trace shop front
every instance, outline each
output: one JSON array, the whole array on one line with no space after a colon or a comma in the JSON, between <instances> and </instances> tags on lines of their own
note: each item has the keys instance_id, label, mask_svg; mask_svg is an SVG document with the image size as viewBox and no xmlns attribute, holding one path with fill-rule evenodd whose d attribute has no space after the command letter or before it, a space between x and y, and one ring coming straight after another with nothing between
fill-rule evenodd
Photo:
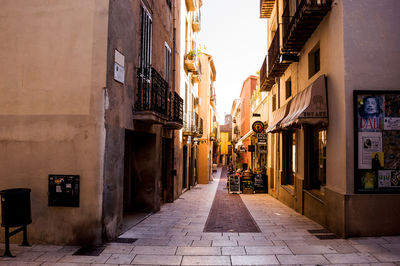
<instances>
[{"instance_id":1,"label":"shop front","mask_svg":"<svg viewBox=\"0 0 400 266\"><path fill-rule=\"evenodd\" d=\"M270 151L275 154L269 158L275 158L274 164L268 164L274 166L274 169L268 169L270 177L269 182L275 184L275 193L270 193L290 207L323 225L326 225L325 191L326 179L326 155L328 120L328 113L326 83L326 78L323 74L309 86L296 95L288 102L272 114L269 125L266 131L274 135L275 142Z\"/></svg>"}]
</instances>

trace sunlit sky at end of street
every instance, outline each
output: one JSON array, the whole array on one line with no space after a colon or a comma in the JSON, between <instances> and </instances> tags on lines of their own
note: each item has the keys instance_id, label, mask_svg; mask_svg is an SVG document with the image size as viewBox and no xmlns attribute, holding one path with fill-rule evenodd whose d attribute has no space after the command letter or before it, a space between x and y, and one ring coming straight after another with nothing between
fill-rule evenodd
<instances>
[{"instance_id":1,"label":"sunlit sky at end of street","mask_svg":"<svg viewBox=\"0 0 400 266\"><path fill-rule=\"evenodd\" d=\"M206 46L205 52L209 54L213 57L217 73L215 86L216 90L217 108L220 123L224 124L224 115L230 113L233 100L239 98L242 86L245 79L251 75L256 75L256 72L260 69L267 51L267 20L259 18L260 12L260 0L203 0L203 5L201 8L201 29L199 37L199 43Z\"/></svg>"}]
</instances>

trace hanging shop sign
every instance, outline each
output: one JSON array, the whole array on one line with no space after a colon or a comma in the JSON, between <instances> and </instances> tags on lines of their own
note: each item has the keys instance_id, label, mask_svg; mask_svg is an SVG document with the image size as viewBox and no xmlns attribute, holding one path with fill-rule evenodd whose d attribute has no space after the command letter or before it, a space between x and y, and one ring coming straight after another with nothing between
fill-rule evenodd
<instances>
[{"instance_id":1,"label":"hanging shop sign","mask_svg":"<svg viewBox=\"0 0 400 266\"><path fill-rule=\"evenodd\" d=\"M257 136L257 142L259 145L262 144L267 144L267 134L265 133L258 133Z\"/></svg>"},{"instance_id":2,"label":"hanging shop sign","mask_svg":"<svg viewBox=\"0 0 400 266\"><path fill-rule=\"evenodd\" d=\"M252 125L252 130L256 133L260 133L264 132L264 123L261 121L255 121Z\"/></svg>"},{"instance_id":3,"label":"hanging shop sign","mask_svg":"<svg viewBox=\"0 0 400 266\"><path fill-rule=\"evenodd\" d=\"M400 193L400 91L354 91L354 125L355 139L354 143L355 147L354 151L355 155L355 193Z\"/></svg>"},{"instance_id":4,"label":"hanging shop sign","mask_svg":"<svg viewBox=\"0 0 400 266\"><path fill-rule=\"evenodd\" d=\"M259 145L258 148L258 153L261 154L267 154L267 145Z\"/></svg>"}]
</instances>

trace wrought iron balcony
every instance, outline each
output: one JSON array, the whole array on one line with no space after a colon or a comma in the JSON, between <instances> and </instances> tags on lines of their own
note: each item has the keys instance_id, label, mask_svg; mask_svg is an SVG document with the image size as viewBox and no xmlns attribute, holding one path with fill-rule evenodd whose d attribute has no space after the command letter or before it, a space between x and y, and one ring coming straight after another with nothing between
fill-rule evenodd
<instances>
[{"instance_id":1,"label":"wrought iron balcony","mask_svg":"<svg viewBox=\"0 0 400 266\"><path fill-rule=\"evenodd\" d=\"M265 58L261 67L260 72L260 90L263 91L267 91L271 90L272 87L275 82L275 78L271 76L268 76L267 68L268 56L265 56Z\"/></svg>"},{"instance_id":2,"label":"wrought iron balcony","mask_svg":"<svg viewBox=\"0 0 400 266\"><path fill-rule=\"evenodd\" d=\"M133 119L151 123L163 123L168 120L169 116L169 108L168 108L170 99L168 82L166 82L158 72L153 68L140 68L137 73L138 79L138 83L137 96L133 112Z\"/></svg>"},{"instance_id":3,"label":"wrought iron balcony","mask_svg":"<svg viewBox=\"0 0 400 266\"><path fill-rule=\"evenodd\" d=\"M169 111L170 109L169 116L169 120L164 127L174 129L181 129L183 126L183 100L179 95L177 92L172 92L170 98L170 104Z\"/></svg>"},{"instance_id":4,"label":"wrought iron balcony","mask_svg":"<svg viewBox=\"0 0 400 266\"><path fill-rule=\"evenodd\" d=\"M290 12L290 8L288 4L285 6L283 16L282 14L283 24L283 47L285 51L293 52L297 53L300 52L304 45L318 26L328 12L331 10L332 0L297 0L297 7L295 12Z\"/></svg>"},{"instance_id":5,"label":"wrought iron balcony","mask_svg":"<svg viewBox=\"0 0 400 266\"><path fill-rule=\"evenodd\" d=\"M198 136L197 135L198 138L202 137L203 133L203 120L201 117L199 121L199 125Z\"/></svg>"},{"instance_id":6,"label":"wrought iron balcony","mask_svg":"<svg viewBox=\"0 0 400 266\"><path fill-rule=\"evenodd\" d=\"M270 18L272 13L273 8L275 4L275 0L260 0L260 18Z\"/></svg>"}]
</instances>

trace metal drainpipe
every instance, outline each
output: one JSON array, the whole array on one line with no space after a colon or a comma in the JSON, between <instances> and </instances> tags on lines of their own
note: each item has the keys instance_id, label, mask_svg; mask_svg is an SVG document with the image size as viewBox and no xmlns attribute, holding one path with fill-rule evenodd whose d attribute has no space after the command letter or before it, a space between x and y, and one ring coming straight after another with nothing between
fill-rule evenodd
<instances>
[{"instance_id":1,"label":"metal drainpipe","mask_svg":"<svg viewBox=\"0 0 400 266\"><path fill-rule=\"evenodd\" d=\"M173 92L174 92L176 88L175 89L176 82L175 78L176 68L176 58L175 60L176 52L176 13L175 15L176 9L176 0L173 0L172 6L173 20L173 46L172 67L172 74L173 72L172 79L172 84ZM175 174L177 177L177 173L175 165L175 130L172 130L172 164L173 168L172 175L172 201L174 201L175 195L174 191L175 189ZM174 95L173 93L171 94Z\"/></svg>"}]
</instances>

